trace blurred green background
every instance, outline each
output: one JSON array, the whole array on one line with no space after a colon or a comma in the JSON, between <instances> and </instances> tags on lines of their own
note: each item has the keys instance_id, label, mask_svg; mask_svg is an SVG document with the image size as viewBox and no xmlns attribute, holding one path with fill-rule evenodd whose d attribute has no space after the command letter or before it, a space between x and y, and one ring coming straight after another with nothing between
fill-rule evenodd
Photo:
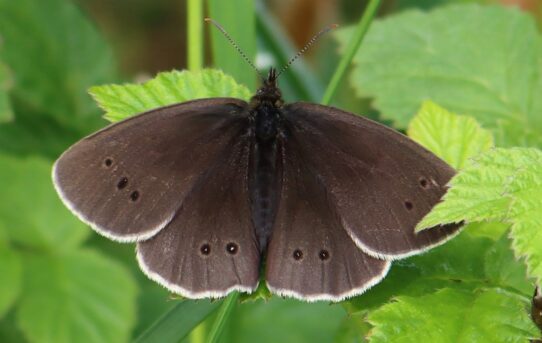
<instances>
[{"instance_id":1,"label":"blurred green background","mask_svg":"<svg viewBox=\"0 0 542 343\"><path fill-rule=\"evenodd\" d=\"M143 81L160 71L187 68L190 64L187 27L190 20L202 21L204 16L210 16L219 21L246 52L255 58L259 67L280 66L321 28L334 22L346 27L359 21L367 2L356 0L332 0L206 1L201 17L189 18L187 1L161 0L0 0L0 342L124 342L136 337L161 315L176 303L165 290L147 279L139 270L135 261L133 245L113 243L99 236L77 221L59 202L50 182L50 167L61 152L80 138L107 124L98 108L87 93L89 86L111 83ZM246 303L236 308L222 339L231 342L289 342L355 342L367 330L360 317L348 314L341 305L315 304L273 298ZM280 81L286 99L318 102L339 60L339 41L331 34L321 39ZM213 27L203 26L202 38L205 43L201 53L205 65L222 68L253 91L257 85L257 77ZM407 10L418 9L425 11L455 3L477 2L517 7L535 19L538 27L542 27L542 2L535 0L387 0L382 3L377 16L382 19ZM379 109L368 96L363 96L345 79L332 102L338 107L379 118ZM212 322L212 318L186 340L199 343L202 330ZM386 117L388 124L397 119Z\"/></svg>"}]
</instances>

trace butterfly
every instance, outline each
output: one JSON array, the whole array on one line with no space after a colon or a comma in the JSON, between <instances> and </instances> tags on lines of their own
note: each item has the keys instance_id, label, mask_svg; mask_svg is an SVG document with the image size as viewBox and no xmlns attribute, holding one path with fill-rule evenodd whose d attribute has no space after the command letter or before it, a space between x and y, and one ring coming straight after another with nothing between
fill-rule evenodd
<instances>
[{"instance_id":1,"label":"butterfly","mask_svg":"<svg viewBox=\"0 0 542 343\"><path fill-rule=\"evenodd\" d=\"M249 102L233 98L215 98L195 100L155 109L111 125L83 139L64 152L53 167L53 179L55 188L66 206L84 222L102 235L119 242L137 242L137 260L143 272L150 278L173 292L188 298L222 297L233 291L251 292L256 289L262 274L269 290L275 294L310 301L320 300L339 301L362 293L382 280L390 268L391 261L418 254L445 242L458 233L461 224L438 226L415 234L414 227L446 193L446 185L455 172L449 165L404 135L378 123L336 108L303 102L284 103L277 82L277 72L272 68L262 85Z\"/></svg>"}]
</instances>

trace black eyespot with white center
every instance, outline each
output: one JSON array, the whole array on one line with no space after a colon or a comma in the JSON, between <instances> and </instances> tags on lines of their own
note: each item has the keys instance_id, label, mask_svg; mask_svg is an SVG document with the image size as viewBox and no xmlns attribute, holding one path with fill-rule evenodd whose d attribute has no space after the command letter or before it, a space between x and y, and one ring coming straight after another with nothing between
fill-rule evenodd
<instances>
[{"instance_id":1,"label":"black eyespot with white center","mask_svg":"<svg viewBox=\"0 0 542 343\"><path fill-rule=\"evenodd\" d=\"M201 245L200 249L200 253L205 256L208 256L211 252L211 248L209 244L207 243L205 243Z\"/></svg>"},{"instance_id":2,"label":"black eyespot with white center","mask_svg":"<svg viewBox=\"0 0 542 343\"><path fill-rule=\"evenodd\" d=\"M128 179L126 177L122 177L117 184L117 189L122 190L120 189L124 189L127 185L128 183Z\"/></svg>"},{"instance_id":3,"label":"black eyespot with white center","mask_svg":"<svg viewBox=\"0 0 542 343\"><path fill-rule=\"evenodd\" d=\"M237 253L239 248L237 244L232 242L231 242L226 245L226 250L229 254L234 255Z\"/></svg>"},{"instance_id":4,"label":"black eyespot with white center","mask_svg":"<svg viewBox=\"0 0 542 343\"><path fill-rule=\"evenodd\" d=\"M319 252L318 257L321 259L319 260L325 261L329 259L330 258L330 254L328 250L323 249Z\"/></svg>"},{"instance_id":5,"label":"black eyespot with white center","mask_svg":"<svg viewBox=\"0 0 542 343\"><path fill-rule=\"evenodd\" d=\"M429 183L427 179L424 178L420 178L419 183L421 187L425 189L429 187Z\"/></svg>"},{"instance_id":6,"label":"black eyespot with white center","mask_svg":"<svg viewBox=\"0 0 542 343\"><path fill-rule=\"evenodd\" d=\"M298 261L302 259L303 257L303 252L299 249L295 249L297 250L294 250L292 255L294 259L294 260Z\"/></svg>"},{"instance_id":7,"label":"black eyespot with white center","mask_svg":"<svg viewBox=\"0 0 542 343\"><path fill-rule=\"evenodd\" d=\"M135 202L136 201L140 198L140 193L137 191L133 191L130 195L130 197L131 201Z\"/></svg>"},{"instance_id":8,"label":"black eyespot with white center","mask_svg":"<svg viewBox=\"0 0 542 343\"><path fill-rule=\"evenodd\" d=\"M110 158L106 158L103 163L105 167L111 167L113 163L113 160Z\"/></svg>"}]
</instances>

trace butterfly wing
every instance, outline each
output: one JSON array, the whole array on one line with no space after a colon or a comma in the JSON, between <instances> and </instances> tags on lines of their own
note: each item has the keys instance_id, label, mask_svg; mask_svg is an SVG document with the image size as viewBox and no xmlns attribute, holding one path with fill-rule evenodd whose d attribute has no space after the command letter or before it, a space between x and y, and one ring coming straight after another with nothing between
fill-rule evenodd
<instances>
[{"instance_id":1,"label":"butterfly wing","mask_svg":"<svg viewBox=\"0 0 542 343\"><path fill-rule=\"evenodd\" d=\"M290 136L285 142L283 153L283 170L281 198L274 227L268 247L266 263L266 279L268 287L275 294L293 297L308 301L324 300L337 301L360 294L383 279L390 266L390 262L372 257L359 249L351 238L343 228L326 189L309 165L305 155L298 148L299 141Z\"/></svg>"},{"instance_id":2,"label":"butterfly wing","mask_svg":"<svg viewBox=\"0 0 542 343\"><path fill-rule=\"evenodd\" d=\"M117 241L139 241L153 236L170 222L186 196L201 176L230 146L246 125L246 103L236 99L219 98L193 101L153 110L112 125L76 143L57 160L53 169L53 178L55 186L64 203L82 220L90 225L99 233Z\"/></svg>"},{"instance_id":3,"label":"butterfly wing","mask_svg":"<svg viewBox=\"0 0 542 343\"><path fill-rule=\"evenodd\" d=\"M174 292L189 298L221 297L233 290L250 292L256 288L258 283L260 253L255 232L249 215L250 211L248 183L249 140L244 137L235 144L229 147L228 151L217 165L207 171L184 201L182 207L168 225L151 239L138 243L137 248L138 261L143 271L152 279Z\"/></svg>"},{"instance_id":4,"label":"butterfly wing","mask_svg":"<svg viewBox=\"0 0 542 343\"><path fill-rule=\"evenodd\" d=\"M302 154L308 158L306 162L328 191L342 225L360 248L373 256L389 259L403 258L421 252L444 242L458 232L460 225L439 226L416 234L414 230L416 225L446 193L446 185L455 172L450 166L422 147L402 134L370 120L330 107L306 103L295 103L284 107L284 112L290 127L291 135L296 137Z\"/></svg>"}]
</instances>

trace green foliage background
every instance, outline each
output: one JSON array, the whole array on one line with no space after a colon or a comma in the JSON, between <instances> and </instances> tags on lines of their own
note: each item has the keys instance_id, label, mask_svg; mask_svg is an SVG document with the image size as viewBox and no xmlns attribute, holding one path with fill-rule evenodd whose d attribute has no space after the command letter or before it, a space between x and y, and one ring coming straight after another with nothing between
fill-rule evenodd
<instances>
[{"instance_id":1,"label":"green foliage background","mask_svg":"<svg viewBox=\"0 0 542 343\"><path fill-rule=\"evenodd\" d=\"M524 342L541 335L529 317L529 304L535 282L542 280L542 95L542 39L533 16L517 9L491 5L484 1L400 1L383 17L376 19L357 53L333 104L360 114L366 113L407 133L460 171L451 182L452 189L441 204L420 224L419 230L437 223L463 221L470 223L454 240L425 254L396 262L385 280L365 294L339 304L311 304L271 297L262 288L255 297L227 303L173 299L166 291L145 278L136 265L133 246L114 243L94 234L62 206L51 185L50 169L55 158L78 139L104 125L123 118L151 108L194 98L232 96L247 99L257 86L256 77L240 57L214 30L210 38L210 69L203 69L203 39L199 18L188 27L190 71L166 72L143 84L118 84L134 77L120 76L110 44L81 9L70 0L0 0L0 342L126 342L138 338L138 342L202 342L214 335L217 321L225 326L216 340L225 342L278 342ZM223 24L252 60L258 51L269 53L279 66L296 52L263 2L207 0L209 15ZM299 60L280 81L286 99L320 101L328 76ZM346 25L331 36L336 48L317 55L327 63L335 64L350 43L354 27ZM189 0L189 16L198 17L202 12L202 1Z\"/></svg>"}]
</instances>

